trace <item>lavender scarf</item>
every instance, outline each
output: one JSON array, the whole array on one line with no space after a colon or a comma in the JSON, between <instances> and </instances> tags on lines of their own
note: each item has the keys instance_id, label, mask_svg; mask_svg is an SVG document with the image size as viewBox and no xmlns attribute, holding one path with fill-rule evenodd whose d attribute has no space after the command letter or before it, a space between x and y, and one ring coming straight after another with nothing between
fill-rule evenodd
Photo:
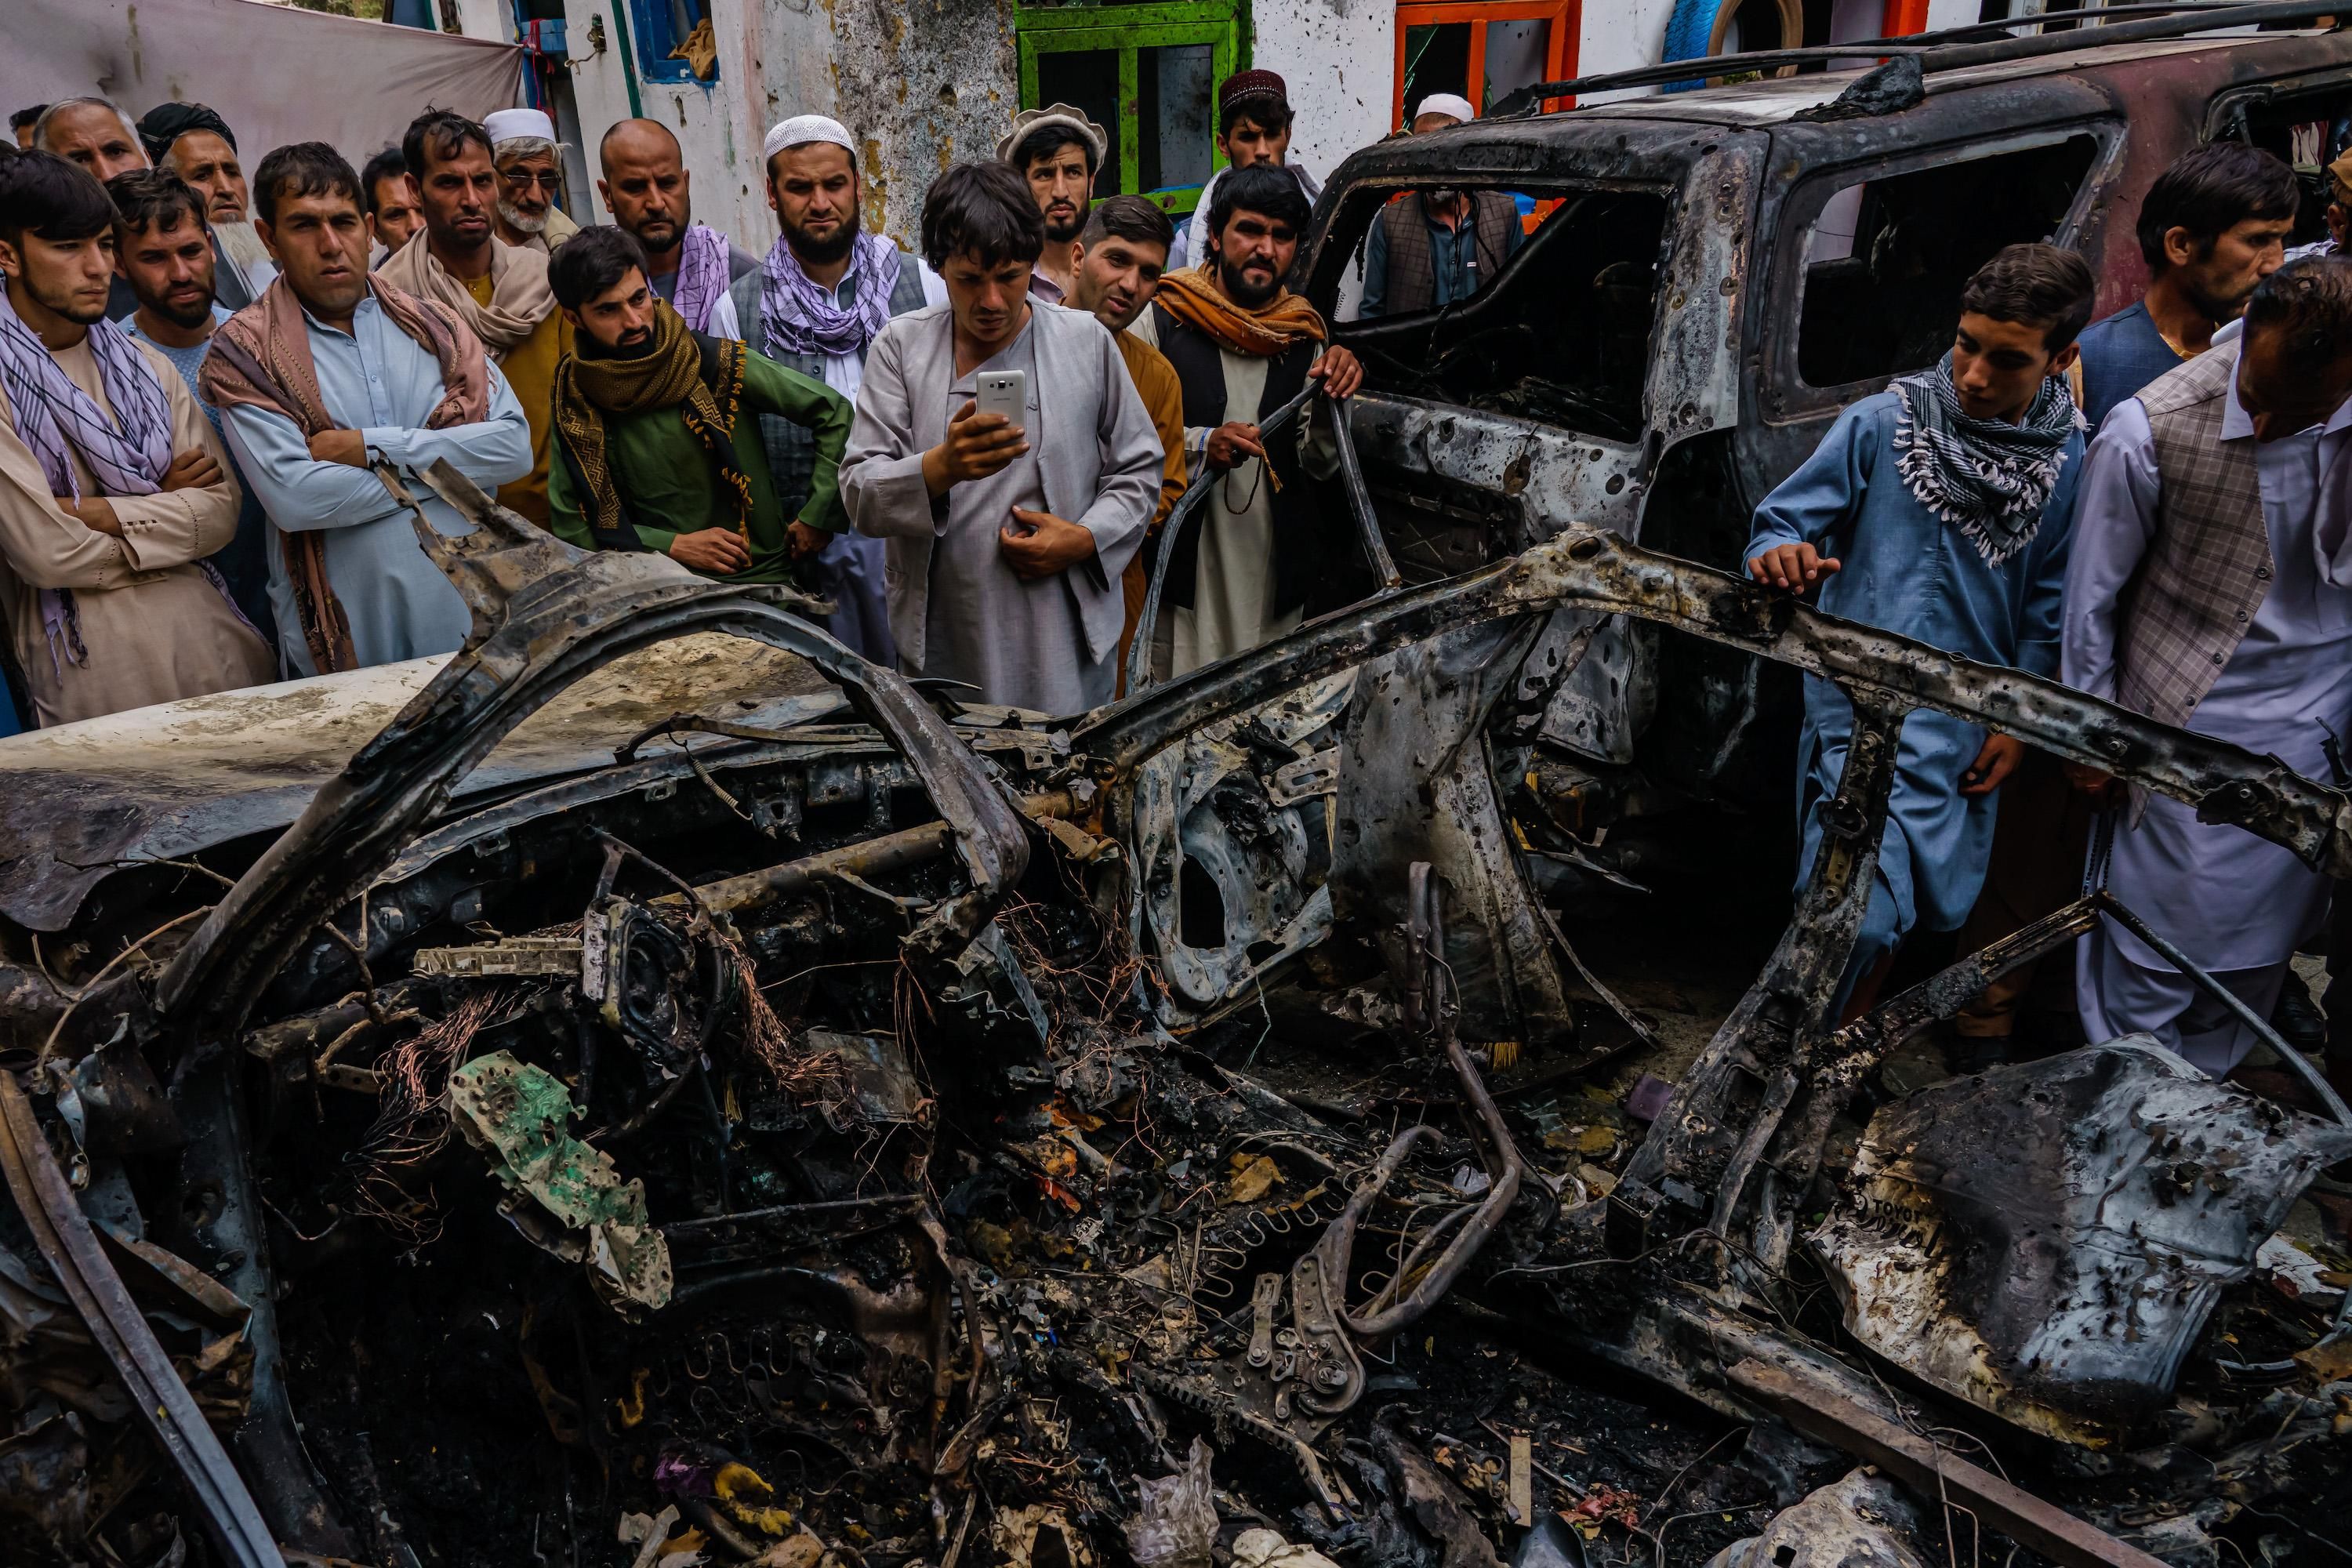
<instances>
[{"instance_id":1,"label":"lavender scarf","mask_svg":"<svg viewBox=\"0 0 2352 1568\"><path fill-rule=\"evenodd\" d=\"M762 264L762 309L769 348L803 354L859 354L890 318L890 299L898 279L902 258L896 245L884 237L861 233L854 239L851 262L844 280L854 287L853 303L844 310L834 293L810 279L786 241L780 237Z\"/></svg>"},{"instance_id":2,"label":"lavender scarf","mask_svg":"<svg viewBox=\"0 0 2352 1568\"><path fill-rule=\"evenodd\" d=\"M725 237L706 226L695 223L687 229L681 240L672 306L692 331L707 334L711 311L729 288L729 246Z\"/></svg>"},{"instance_id":3,"label":"lavender scarf","mask_svg":"<svg viewBox=\"0 0 2352 1568\"><path fill-rule=\"evenodd\" d=\"M54 494L83 499L69 453L79 452L105 495L143 496L157 493L172 460L172 412L167 395L154 369L125 332L110 321L92 324L88 338L113 417L70 380L45 345L22 321L0 289L0 388L5 388L16 433L39 461ZM54 662L81 664L87 658L71 590L49 589L40 594L43 622Z\"/></svg>"}]
</instances>

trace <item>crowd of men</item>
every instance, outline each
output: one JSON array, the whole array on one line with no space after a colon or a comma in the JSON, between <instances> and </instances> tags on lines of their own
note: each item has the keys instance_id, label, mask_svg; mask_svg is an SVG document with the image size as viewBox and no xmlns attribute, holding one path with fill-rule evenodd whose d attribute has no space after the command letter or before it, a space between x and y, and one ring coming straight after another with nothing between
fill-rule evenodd
<instances>
[{"instance_id":1,"label":"crowd of men","mask_svg":"<svg viewBox=\"0 0 2352 1568\"><path fill-rule=\"evenodd\" d=\"M2294 170L2264 151L2222 142L2185 153L2148 191L2136 229L2151 279L2142 300L2093 324L2095 280L2079 255L2044 244L2007 247L1969 280L1948 355L1844 411L1818 450L1759 506L1746 558L1756 581L1979 661L2021 668L2278 760L2308 777L2351 784L2337 742L2352 724L2352 492L2344 458L2352 430L2352 264L2336 255L2352 201L2352 158L2331 171L2330 237L2285 256L2301 200ZM1950 716L1919 711L1901 730L1890 820L1843 1000L1849 1016L1872 1004L1911 931L1959 930L1973 948L2103 886L2232 995L2345 1076L2352 1008L2337 996L2323 1019L2290 964L2328 921L2331 882L2284 849L2088 768L2054 762ZM2252 1026L2137 935L2107 919L2080 946L2063 1023L2021 1027L2032 973L2011 974L1958 1022L1973 1064L2001 1060L2035 1031L2102 1040L2145 1032L2215 1075L2235 1068L2260 1039ZM1828 682L1809 679L1801 747L1802 824L1809 865L1854 731L1852 709ZM2335 984L2352 980L2338 907Z\"/></svg>"},{"instance_id":2,"label":"crowd of men","mask_svg":"<svg viewBox=\"0 0 2352 1568\"><path fill-rule=\"evenodd\" d=\"M758 257L696 217L678 141L655 121L616 123L594 149L606 224L577 226L559 207L562 149L543 112L424 113L361 170L319 142L274 148L247 174L230 124L204 105L167 103L139 121L92 97L12 116L20 153L0 155L0 608L27 725L455 650L471 619L372 465L418 471L443 458L514 510L582 549L658 552L714 578L803 585L831 603L830 630L866 658L962 686L976 701L1071 714L1113 698L1139 629L1148 543L1192 481L1211 487L1172 560L1150 660L1175 674L1251 647L1347 598L1354 544L1318 501L1338 451L1318 402L1279 444L1264 428L1312 382L1344 400L1363 369L1287 282L1318 185L1287 160L1293 118L1280 78L1253 69L1219 88L1220 170L1182 229L1148 198L1094 195L1111 139L1068 104L1022 112L990 159L950 166L927 191L913 251L868 228L856 134L820 114L777 123L761 151L779 238ZM2352 490L2337 474L2352 417L2352 157L2336 166L2327 240L2284 254L2299 196L2293 171L2261 151L2223 143L2189 153L2147 193L2137 231L2151 278L2144 299L2093 325L2094 280L2081 257L2043 244L2006 248L1967 285L1950 353L1848 409L1813 456L1760 505L1745 560L1755 580L1978 660L2031 670L2346 783L2337 737L2352 731ZM1981 942L2057 908L2091 873L2299 1039L2323 1027L2287 963L2324 923L2330 889L2289 854L1948 717L1916 712L1902 730L1894 806L1843 1005L1866 1007L1912 931L1961 929ZM1507 268L1526 233L1525 203L1500 191L1411 193L1376 215L1361 256L1365 316L1423 311L1462 300ZM2070 1007L2094 1038L2146 1030L2217 1073L2245 1056L2253 1034L2130 934L2108 925L2085 944ZM1854 730L1843 697L1817 680L1806 692L1801 801L1808 866ZM2030 973L1991 991L1960 1026L1990 1060L2020 1033ZM1417 106L1416 134L1474 118L1468 102L1437 94ZM436 529L468 531L453 507L420 489Z\"/></svg>"}]
</instances>

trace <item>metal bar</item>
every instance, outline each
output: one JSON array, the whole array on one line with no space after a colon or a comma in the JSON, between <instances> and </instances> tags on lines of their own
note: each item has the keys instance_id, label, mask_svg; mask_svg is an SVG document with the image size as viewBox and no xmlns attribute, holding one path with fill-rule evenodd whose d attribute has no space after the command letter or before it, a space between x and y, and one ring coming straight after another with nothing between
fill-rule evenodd
<instances>
[{"instance_id":1,"label":"metal bar","mask_svg":"<svg viewBox=\"0 0 2352 1568\"><path fill-rule=\"evenodd\" d=\"M1333 403L1338 424L1337 441L1339 467L1348 504L1372 571L1381 584L1374 598L1400 590L1404 584L1381 532L1362 473L1360 458L1354 446L1352 432L1353 397Z\"/></svg>"},{"instance_id":2,"label":"metal bar","mask_svg":"<svg viewBox=\"0 0 2352 1568\"><path fill-rule=\"evenodd\" d=\"M1489 119L1531 116L1545 100L1587 93L1817 64L1829 65L1870 57L1919 56L1925 70L1933 72L2111 45L2166 38L2274 21L2311 20L2347 14L2342 0L2279 0L2275 3L2216 6L2187 0L2180 4L2074 11L2011 19L2011 26L2037 26L2049 20L2094 16L2112 17L2129 10L2160 13L2137 21L1978 43L1987 29L2002 24L1975 24L1934 34L1853 41L1836 45L1697 58L1517 89L1495 107Z\"/></svg>"},{"instance_id":3,"label":"metal bar","mask_svg":"<svg viewBox=\"0 0 2352 1568\"><path fill-rule=\"evenodd\" d=\"M2137 916L2103 889L2092 896L2101 911L2114 919L2217 1000L2262 1038L2325 1104L2338 1122L2352 1127L2352 1111L2318 1068L2279 1036L2269 1023Z\"/></svg>"},{"instance_id":4,"label":"metal bar","mask_svg":"<svg viewBox=\"0 0 2352 1568\"><path fill-rule=\"evenodd\" d=\"M139 1417L179 1472L202 1512L208 1533L223 1557L243 1568L282 1568L283 1559L250 1494L114 1268L107 1260L38 1127L16 1074L0 1070L0 1169L35 1241L97 1346L121 1382Z\"/></svg>"},{"instance_id":5,"label":"metal bar","mask_svg":"<svg viewBox=\"0 0 2352 1568\"><path fill-rule=\"evenodd\" d=\"M2082 1520L1838 1395L1752 1358L1732 1367L1732 1384L1802 1431L1888 1471L1927 1502L1967 1509L2004 1535L2064 1568L2164 1568L2159 1559L2113 1538Z\"/></svg>"},{"instance_id":6,"label":"metal bar","mask_svg":"<svg viewBox=\"0 0 2352 1568\"><path fill-rule=\"evenodd\" d=\"M956 843L955 829L944 821L922 825L698 887L695 890L714 914L756 908L806 891L824 881L846 874L863 880L947 857ZM1068 791L1056 791L1026 797L1020 804L1026 816L1066 817L1076 812L1076 803ZM658 904L683 904L686 895L670 892L652 900Z\"/></svg>"}]
</instances>

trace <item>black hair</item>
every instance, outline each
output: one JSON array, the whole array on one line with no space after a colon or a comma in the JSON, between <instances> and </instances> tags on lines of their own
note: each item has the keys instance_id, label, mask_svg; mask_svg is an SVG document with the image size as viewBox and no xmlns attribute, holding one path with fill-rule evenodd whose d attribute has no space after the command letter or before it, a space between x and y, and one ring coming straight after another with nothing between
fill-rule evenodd
<instances>
[{"instance_id":1,"label":"black hair","mask_svg":"<svg viewBox=\"0 0 2352 1568\"><path fill-rule=\"evenodd\" d=\"M632 269L651 277L646 257L640 242L627 231L612 225L583 226L555 251L549 267L550 286L559 306L577 312L590 300L618 285Z\"/></svg>"},{"instance_id":2,"label":"black hair","mask_svg":"<svg viewBox=\"0 0 2352 1568\"><path fill-rule=\"evenodd\" d=\"M1095 203L1081 234L1081 242L1090 247L1110 236L1136 243L1158 245L1163 248L1172 248L1175 227L1166 212L1157 204L1139 195L1117 195Z\"/></svg>"},{"instance_id":3,"label":"black hair","mask_svg":"<svg viewBox=\"0 0 2352 1568\"><path fill-rule=\"evenodd\" d=\"M85 168L51 152L32 150L0 163L0 236L16 244L28 232L51 242L71 243L114 232L117 212L103 185Z\"/></svg>"},{"instance_id":4,"label":"black hair","mask_svg":"<svg viewBox=\"0 0 2352 1568\"><path fill-rule=\"evenodd\" d=\"M377 193L380 184L388 179L405 176L408 172L404 155L398 146L387 146L371 157L361 172L361 184L363 195L363 208L368 216L375 216L379 209Z\"/></svg>"},{"instance_id":5,"label":"black hair","mask_svg":"<svg viewBox=\"0 0 2352 1568\"><path fill-rule=\"evenodd\" d=\"M46 102L19 109L12 113L8 121L11 133L17 132L35 123L49 106Z\"/></svg>"},{"instance_id":6,"label":"black hair","mask_svg":"<svg viewBox=\"0 0 2352 1568\"><path fill-rule=\"evenodd\" d=\"M955 164L935 179L925 194L919 226L924 259L937 272L951 256L969 255L988 268L1010 261L1034 263L1045 246L1044 219L1024 176L1004 163L987 161Z\"/></svg>"},{"instance_id":7,"label":"black hair","mask_svg":"<svg viewBox=\"0 0 2352 1568\"><path fill-rule=\"evenodd\" d=\"M2266 151L2232 142L2220 142L2193 149L2179 157L2157 178L2142 201L2136 229L2138 245L2152 275L2161 274L2169 264L2163 246L2167 233L2175 226L2188 229L2197 244L2200 259L2210 253L2219 237L2238 224L2251 220L2282 221L2295 218L2300 207L2300 191L2293 167Z\"/></svg>"},{"instance_id":8,"label":"black hair","mask_svg":"<svg viewBox=\"0 0 2352 1568\"><path fill-rule=\"evenodd\" d=\"M1257 163L1240 170L1229 170L1217 183L1217 193L1210 211L1209 226L1212 236L1221 235L1236 211L1255 212L1273 221L1286 224L1302 237L1311 219L1311 208L1294 174L1287 168L1269 163Z\"/></svg>"},{"instance_id":9,"label":"black hair","mask_svg":"<svg viewBox=\"0 0 2352 1568\"><path fill-rule=\"evenodd\" d=\"M1230 136L1234 127L1245 117L1268 132L1278 133L1289 127L1295 111L1283 95L1269 90L1237 95L1220 107L1218 132L1219 136Z\"/></svg>"},{"instance_id":10,"label":"black hair","mask_svg":"<svg viewBox=\"0 0 2352 1568\"><path fill-rule=\"evenodd\" d=\"M1960 309L1999 321L2042 327L2045 350L2054 354L2074 342L2092 317L2096 284L2086 261L2074 250L2037 242L2007 246L1978 269L1962 289Z\"/></svg>"},{"instance_id":11,"label":"black hair","mask_svg":"<svg viewBox=\"0 0 2352 1568\"><path fill-rule=\"evenodd\" d=\"M1013 147L1009 162L1012 167L1024 175L1036 162L1057 154L1064 147L1075 144L1081 148L1089 176L1097 173L1098 162L1097 151L1093 140L1067 122L1055 122L1043 125L1030 132Z\"/></svg>"},{"instance_id":12,"label":"black hair","mask_svg":"<svg viewBox=\"0 0 2352 1568\"><path fill-rule=\"evenodd\" d=\"M184 215L200 233L205 227L205 201L173 171L152 168L123 172L105 183L105 190L117 210L119 237L152 230L176 228Z\"/></svg>"},{"instance_id":13,"label":"black hair","mask_svg":"<svg viewBox=\"0 0 2352 1568\"><path fill-rule=\"evenodd\" d=\"M2281 328L2286 334L2282 350L2286 369L2307 377L2315 377L2352 354L2352 259L2313 256L2289 262L2264 279L2252 294L2244 312L2244 334Z\"/></svg>"},{"instance_id":14,"label":"black hair","mask_svg":"<svg viewBox=\"0 0 2352 1568\"><path fill-rule=\"evenodd\" d=\"M356 208L365 211L366 200L355 171L334 147L323 142L307 142L275 148L264 157L250 184L256 216L262 222L275 224L278 202L284 198L341 195L349 197Z\"/></svg>"},{"instance_id":15,"label":"black hair","mask_svg":"<svg viewBox=\"0 0 2352 1568\"><path fill-rule=\"evenodd\" d=\"M479 146L487 157L495 157L495 150L485 128L454 110L428 108L407 127L400 145L405 170L422 184L427 172L428 155L446 160L455 158L467 142Z\"/></svg>"}]
</instances>

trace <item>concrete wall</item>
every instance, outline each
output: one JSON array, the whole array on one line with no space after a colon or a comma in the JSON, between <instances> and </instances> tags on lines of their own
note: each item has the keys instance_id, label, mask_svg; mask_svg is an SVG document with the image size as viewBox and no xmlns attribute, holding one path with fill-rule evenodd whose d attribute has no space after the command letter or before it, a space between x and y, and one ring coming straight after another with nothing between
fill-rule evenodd
<instances>
[{"instance_id":1,"label":"concrete wall","mask_svg":"<svg viewBox=\"0 0 2352 1568\"><path fill-rule=\"evenodd\" d=\"M1290 158L1318 176L1328 174L1351 152L1385 135L1390 130L1395 88L1397 36L1394 0L1254 0L1251 64L1283 75L1297 115Z\"/></svg>"}]
</instances>

